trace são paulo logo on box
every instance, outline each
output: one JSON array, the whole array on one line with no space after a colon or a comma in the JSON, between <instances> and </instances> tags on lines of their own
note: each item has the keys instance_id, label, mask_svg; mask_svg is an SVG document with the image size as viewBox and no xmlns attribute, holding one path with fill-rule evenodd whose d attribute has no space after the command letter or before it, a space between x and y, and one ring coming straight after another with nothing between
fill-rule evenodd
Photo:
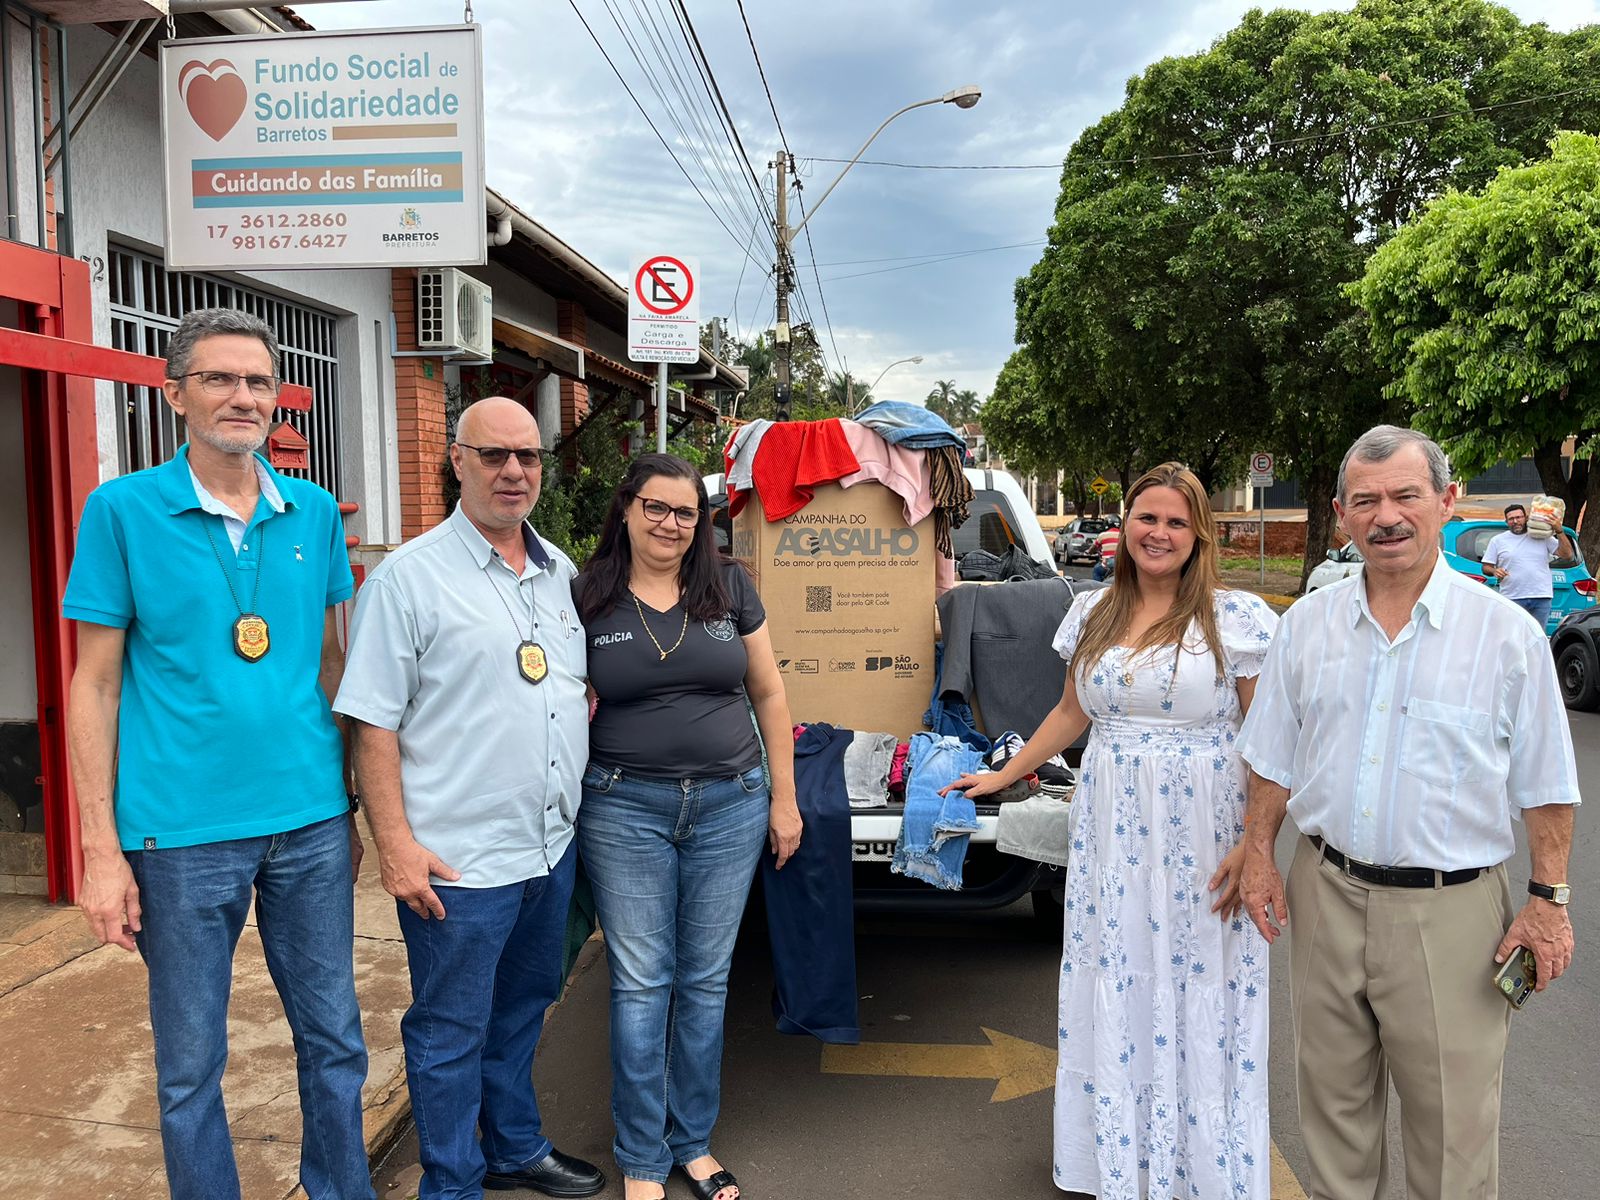
<instances>
[{"instance_id":1,"label":"s\u00e3o paulo logo on box","mask_svg":"<svg viewBox=\"0 0 1600 1200\"><path fill-rule=\"evenodd\" d=\"M193 39L160 47L170 261L173 266L341 267L386 265L409 252L414 265L468 265L484 262L480 29L474 25L371 32L337 31L256 38Z\"/></svg>"}]
</instances>

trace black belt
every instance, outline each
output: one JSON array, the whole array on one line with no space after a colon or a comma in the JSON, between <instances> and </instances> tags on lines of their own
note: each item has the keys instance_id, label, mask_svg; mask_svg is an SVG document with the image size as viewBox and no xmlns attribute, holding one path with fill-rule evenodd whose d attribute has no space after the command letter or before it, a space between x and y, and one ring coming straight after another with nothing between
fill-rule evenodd
<instances>
[{"instance_id":1,"label":"black belt","mask_svg":"<svg viewBox=\"0 0 1600 1200\"><path fill-rule=\"evenodd\" d=\"M1433 888L1437 886L1449 886L1472 881L1489 868L1469 868L1451 871L1439 871L1427 868L1380 866L1353 859L1325 843L1319 835L1311 835L1309 839L1327 861L1353 878L1377 885L1408 888Z\"/></svg>"}]
</instances>

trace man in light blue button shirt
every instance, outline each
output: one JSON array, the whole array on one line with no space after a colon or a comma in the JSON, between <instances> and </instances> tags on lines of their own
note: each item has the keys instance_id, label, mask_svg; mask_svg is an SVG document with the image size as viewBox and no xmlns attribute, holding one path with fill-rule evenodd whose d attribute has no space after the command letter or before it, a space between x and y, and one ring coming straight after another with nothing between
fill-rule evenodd
<instances>
[{"instance_id":1,"label":"man in light blue button shirt","mask_svg":"<svg viewBox=\"0 0 1600 1200\"><path fill-rule=\"evenodd\" d=\"M588 752L585 642L570 592L576 568L561 551L541 541L527 521L541 488L543 454L536 422L515 400L492 397L463 412L449 458L461 485L461 502L447 520L389 555L371 574L358 596L345 675L333 708L355 720L356 774L377 846L384 886L395 897L410 962L414 1000L401 1025L422 1166L421 1200L473 1200L489 1189L527 1188L556 1197L589 1196L605 1187L596 1167L556 1151L543 1132L530 1072L546 1008L560 994L566 921L576 863L573 829Z\"/></svg>"},{"instance_id":2,"label":"man in light blue button shirt","mask_svg":"<svg viewBox=\"0 0 1600 1200\"><path fill-rule=\"evenodd\" d=\"M1574 951L1565 877L1578 789L1570 734L1544 632L1504 597L1449 567L1440 554L1440 529L1453 512L1455 489L1441 448L1414 431L1380 425L1355 442L1340 469L1336 512L1364 558L1362 573L1304 597L1287 611L1268 653L1237 748L1251 768L1242 892L1247 912L1270 943L1288 919L1299 1108L1314 1198L1373 1200L1386 1196L1386 1105L1391 1079L1400 1097L1408 1193L1412 1200L1495 1200L1501 1075L1511 1009L1491 983L1497 964L1517 945L1536 954L1540 990L1563 973ZM1505 864L1515 851L1513 820L1526 824L1533 876L1520 911L1513 902ZM1285 889L1272 856L1276 835L1287 813L1302 833Z\"/></svg>"}]
</instances>

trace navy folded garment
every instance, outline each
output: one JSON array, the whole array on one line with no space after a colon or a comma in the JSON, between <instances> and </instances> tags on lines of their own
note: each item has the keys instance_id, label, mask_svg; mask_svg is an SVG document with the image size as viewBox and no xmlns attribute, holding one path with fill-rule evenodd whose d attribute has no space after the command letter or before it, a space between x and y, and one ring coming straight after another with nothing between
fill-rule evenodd
<instances>
[{"instance_id":1,"label":"navy folded garment","mask_svg":"<svg viewBox=\"0 0 1600 1200\"><path fill-rule=\"evenodd\" d=\"M774 974L773 1010L779 1032L811 1035L826 1043L855 1044L860 1041L857 1002L849 797L845 782L843 759L855 733L819 723L807 727L795 743L796 793L805 830L798 851L779 871L770 849L762 857L762 872Z\"/></svg>"}]
</instances>

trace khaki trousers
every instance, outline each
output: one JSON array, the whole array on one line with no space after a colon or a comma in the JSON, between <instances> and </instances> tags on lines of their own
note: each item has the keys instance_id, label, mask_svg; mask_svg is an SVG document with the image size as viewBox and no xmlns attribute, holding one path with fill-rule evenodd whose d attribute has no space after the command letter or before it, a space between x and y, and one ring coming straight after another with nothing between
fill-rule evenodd
<instances>
[{"instance_id":1,"label":"khaki trousers","mask_svg":"<svg viewBox=\"0 0 1600 1200\"><path fill-rule=\"evenodd\" d=\"M1408 1200L1496 1200L1501 1079L1511 1008L1492 987L1493 953L1513 917L1505 867L1500 865L1468 883L1430 889L1382 887L1353 879L1333 865L1302 835L1285 888L1290 913L1291 987L1300 1117L1309 1160L1311 1200L1380 1200L1385 1195L1388 1081L1392 1078L1400 1100Z\"/></svg>"}]
</instances>

